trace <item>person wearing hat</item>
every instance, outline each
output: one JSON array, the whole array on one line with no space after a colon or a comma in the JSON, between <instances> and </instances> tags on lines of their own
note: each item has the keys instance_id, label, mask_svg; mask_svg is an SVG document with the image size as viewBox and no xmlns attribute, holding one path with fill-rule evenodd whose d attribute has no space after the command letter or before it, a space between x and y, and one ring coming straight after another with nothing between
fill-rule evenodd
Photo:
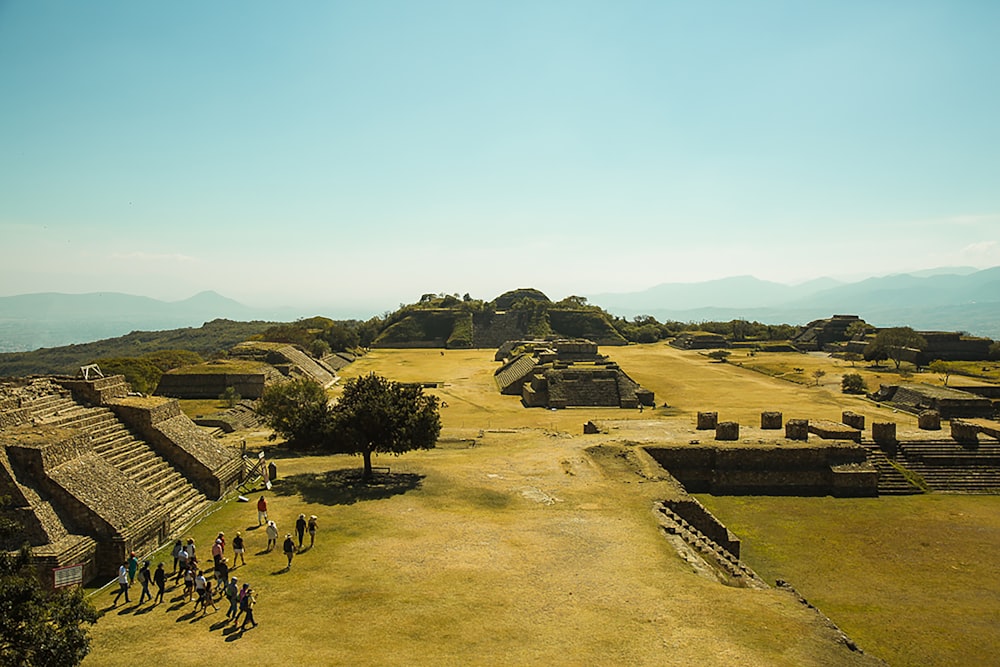
<instances>
[{"instance_id":1,"label":"person wearing hat","mask_svg":"<svg viewBox=\"0 0 1000 667\"><path fill-rule=\"evenodd\" d=\"M237 531L232 543L234 554L233 568L237 567L237 561L241 561L242 565L246 565L244 553L245 549L244 540L241 534L241 532Z\"/></svg>"},{"instance_id":2,"label":"person wearing hat","mask_svg":"<svg viewBox=\"0 0 1000 667\"><path fill-rule=\"evenodd\" d=\"M291 566L293 557L295 550L295 545L291 535L287 533L283 545L283 551L287 558L287 563L286 570L289 570Z\"/></svg>"},{"instance_id":3,"label":"person wearing hat","mask_svg":"<svg viewBox=\"0 0 1000 667\"><path fill-rule=\"evenodd\" d=\"M298 541L298 548L301 550L307 523L306 519L304 514L300 514L296 522L295 527L297 535Z\"/></svg>"},{"instance_id":4,"label":"person wearing hat","mask_svg":"<svg viewBox=\"0 0 1000 667\"><path fill-rule=\"evenodd\" d=\"M251 623L254 628L258 626L253 614L254 608L256 601L253 589L248 587L247 587L241 603L241 611L246 613L242 626L241 624L241 631L245 630L247 624Z\"/></svg>"},{"instance_id":5,"label":"person wearing hat","mask_svg":"<svg viewBox=\"0 0 1000 667\"><path fill-rule=\"evenodd\" d=\"M238 613L239 599L240 590L238 584L238 578L233 576L224 589L224 594L229 602L229 609L227 610L226 617L235 619Z\"/></svg>"},{"instance_id":6,"label":"person wearing hat","mask_svg":"<svg viewBox=\"0 0 1000 667\"><path fill-rule=\"evenodd\" d=\"M310 538L310 543L309 547L310 549L314 546L315 536L317 529L317 515L311 515L307 523L307 528Z\"/></svg>"}]
</instances>

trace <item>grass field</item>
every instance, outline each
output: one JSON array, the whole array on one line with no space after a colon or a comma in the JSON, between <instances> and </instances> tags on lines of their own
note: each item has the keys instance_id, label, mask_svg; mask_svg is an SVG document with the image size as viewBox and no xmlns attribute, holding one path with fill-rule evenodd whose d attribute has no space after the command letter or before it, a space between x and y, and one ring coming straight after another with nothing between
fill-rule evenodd
<instances>
[{"instance_id":1,"label":"grass field","mask_svg":"<svg viewBox=\"0 0 1000 667\"><path fill-rule=\"evenodd\" d=\"M656 392L656 410L574 409L555 411L523 409L516 398L500 396L492 382L492 351L376 350L344 370L347 376L376 371L396 380L441 383L430 391L444 399L442 440L436 449L376 460L391 470L378 486L362 487L353 480L359 458L288 456L272 448L280 475L268 499L283 535L299 513L319 515L317 547L297 555L289 572L280 553L261 553L264 543L252 503L228 502L190 531L204 555L218 530L248 535L248 564L234 573L259 591L258 627L241 634L224 624L224 609L201 617L169 590L167 604L110 606L109 588L95 594L94 601L105 613L94 630L93 652L84 665L244 663L342 665L540 664L561 665L874 665L876 655L897 664L977 664L975 650L996 652L998 628L983 621L1000 615L995 573L972 556L995 553L1000 541L994 518L1000 499L947 496L871 500L710 498L705 500L743 538L745 559L769 580L783 576L860 643L869 655L849 652L820 617L785 591L733 589L697 575L660 535L650 509L652 501L677 493L673 483L640 477L621 455L637 442L668 442L689 436L698 410L715 410L725 419L753 425L763 410L781 410L786 418L837 419L844 408L886 419L888 411L860 398L841 395L833 359L819 388L792 383L749 370L662 345L604 349L637 381ZM268 447L265 432L233 434L253 447ZM930 633L926 625L955 611L959 621ZM591 419L604 426L605 433L582 436L582 424ZM822 367L822 356L796 355L796 367L806 363ZM904 427L916 421L901 412L890 416ZM598 444L607 455L587 453Z\"/></svg>"}]
</instances>

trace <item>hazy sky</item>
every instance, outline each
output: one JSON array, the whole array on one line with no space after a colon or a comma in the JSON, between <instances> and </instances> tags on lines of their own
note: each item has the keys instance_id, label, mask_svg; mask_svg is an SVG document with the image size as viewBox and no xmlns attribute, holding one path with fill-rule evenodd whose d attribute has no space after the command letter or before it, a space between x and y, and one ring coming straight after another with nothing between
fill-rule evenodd
<instances>
[{"instance_id":1,"label":"hazy sky","mask_svg":"<svg viewBox=\"0 0 1000 667\"><path fill-rule=\"evenodd\" d=\"M745 274L788 283L821 276L856 277L947 265L1000 266L1000 1L971 1L568 1L136 2L0 0L0 293L118 291L176 300L210 288L251 305L371 303L374 311L415 300L424 292L458 292L489 299L510 288L534 286L557 298Z\"/></svg>"}]
</instances>

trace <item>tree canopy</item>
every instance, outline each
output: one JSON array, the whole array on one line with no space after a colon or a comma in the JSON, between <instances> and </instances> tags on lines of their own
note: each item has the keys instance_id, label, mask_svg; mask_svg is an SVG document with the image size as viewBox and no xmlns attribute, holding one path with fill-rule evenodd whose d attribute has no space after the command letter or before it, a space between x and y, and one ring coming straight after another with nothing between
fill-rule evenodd
<instances>
[{"instance_id":1,"label":"tree canopy","mask_svg":"<svg viewBox=\"0 0 1000 667\"><path fill-rule=\"evenodd\" d=\"M322 446L329 436L330 424L330 410L325 390L316 382L307 378L301 378L290 381L267 386L258 402L256 410L273 432L271 439L279 435L285 438L292 449L308 449Z\"/></svg>"},{"instance_id":2,"label":"tree canopy","mask_svg":"<svg viewBox=\"0 0 1000 667\"><path fill-rule=\"evenodd\" d=\"M927 347L926 340L910 327L891 327L879 331L867 348L865 352L866 359L888 358L893 361L897 370L899 369L907 350L921 350Z\"/></svg>"},{"instance_id":3,"label":"tree canopy","mask_svg":"<svg viewBox=\"0 0 1000 667\"><path fill-rule=\"evenodd\" d=\"M372 479L372 453L389 453L397 455L415 449L428 449L434 447L441 429L437 398L424 393L419 385L401 384L372 373L348 381L341 397L332 410L332 437L329 445L331 450L363 456L364 462L364 480Z\"/></svg>"}]
</instances>

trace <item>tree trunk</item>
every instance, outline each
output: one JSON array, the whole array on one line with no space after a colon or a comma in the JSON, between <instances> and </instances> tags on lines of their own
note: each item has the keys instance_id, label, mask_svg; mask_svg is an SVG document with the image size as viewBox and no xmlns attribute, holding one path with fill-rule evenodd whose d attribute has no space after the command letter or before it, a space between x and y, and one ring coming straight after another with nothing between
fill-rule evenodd
<instances>
[{"instance_id":1,"label":"tree trunk","mask_svg":"<svg viewBox=\"0 0 1000 667\"><path fill-rule=\"evenodd\" d=\"M371 458L372 454L371 449L367 448L363 452L364 469L363 474L363 481L367 483L371 482L373 478L372 462Z\"/></svg>"}]
</instances>

